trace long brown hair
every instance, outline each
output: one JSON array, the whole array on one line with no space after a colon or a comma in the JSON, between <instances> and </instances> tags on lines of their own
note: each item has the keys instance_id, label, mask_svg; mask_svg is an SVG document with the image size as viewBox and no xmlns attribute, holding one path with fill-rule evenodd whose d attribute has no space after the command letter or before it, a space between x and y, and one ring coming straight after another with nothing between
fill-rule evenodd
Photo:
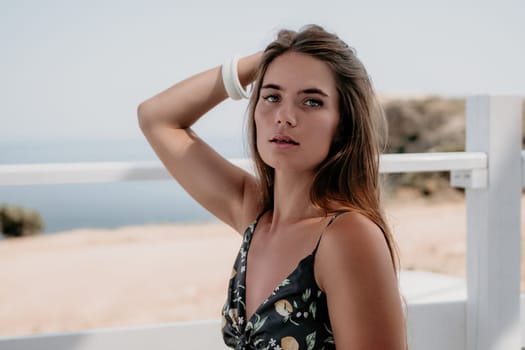
<instances>
[{"instance_id":1,"label":"long brown hair","mask_svg":"<svg viewBox=\"0 0 525 350\"><path fill-rule=\"evenodd\" d=\"M260 95L261 84L268 67L275 58L287 52L295 52L309 55L326 63L334 73L339 97L339 109L340 115L339 124L326 159L318 166L310 192L310 198L313 204L328 214L349 210L361 213L378 225L383 232L390 251L394 268L398 270L397 250L390 230L384 217L380 204L379 156L381 145L386 138L386 120L375 96L371 81L365 68L352 49L336 35L328 32L318 25L310 25L297 32L289 30L281 30L276 39L266 47L257 75L248 110L249 143L257 174L262 198L262 206L264 210L273 209L274 169L263 162L257 149L256 129L254 115Z\"/></svg>"}]
</instances>

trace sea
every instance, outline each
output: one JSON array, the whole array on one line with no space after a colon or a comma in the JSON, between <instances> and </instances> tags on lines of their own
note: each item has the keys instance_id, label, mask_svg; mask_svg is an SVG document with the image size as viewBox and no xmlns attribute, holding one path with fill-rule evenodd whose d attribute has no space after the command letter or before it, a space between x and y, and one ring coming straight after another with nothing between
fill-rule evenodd
<instances>
[{"instance_id":1,"label":"sea","mask_svg":"<svg viewBox=\"0 0 525 350\"><path fill-rule=\"evenodd\" d=\"M136 181L113 183L37 185L9 186L0 186L0 204L14 205L36 210L40 213L45 225L44 233L49 234L62 231L83 228L113 228L132 225L178 223L202 223L216 220L213 216L192 199L173 179L160 181ZM55 163L82 162L149 161L158 159L144 138L118 140L47 140L25 141L0 141L0 164ZM225 157L230 158L246 157L245 145L238 140L225 137L217 137L206 141Z\"/></svg>"}]
</instances>

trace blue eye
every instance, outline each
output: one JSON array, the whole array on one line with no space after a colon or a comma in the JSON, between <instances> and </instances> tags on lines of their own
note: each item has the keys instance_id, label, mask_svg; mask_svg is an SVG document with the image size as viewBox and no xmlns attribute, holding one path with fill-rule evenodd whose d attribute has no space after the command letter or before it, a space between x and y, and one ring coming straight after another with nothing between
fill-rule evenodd
<instances>
[{"instance_id":1,"label":"blue eye","mask_svg":"<svg viewBox=\"0 0 525 350\"><path fill-rule=\"evenodd\" d=\"M267 101L272 103L277 102L280 100L278 95L271 94L269 95L263 96L262 98Z\"/></svg>"},{"instance_id":2,"label":"blue eye","mask_svg":"<svg viewBox=\"0 0 525 350\"><path fill-rule=\"evenodd\" d=\"M306 105L310 107L319 107L323 106L323 102L321 100L313 99L307 99L305 102Z\"/></svg>"}]
</instances>

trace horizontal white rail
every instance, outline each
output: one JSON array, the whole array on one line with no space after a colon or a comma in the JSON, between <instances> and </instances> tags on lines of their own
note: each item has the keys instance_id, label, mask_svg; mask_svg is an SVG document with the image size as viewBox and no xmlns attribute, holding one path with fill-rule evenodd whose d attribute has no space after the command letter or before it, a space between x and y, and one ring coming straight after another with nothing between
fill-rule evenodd
<instances>
[{"instance_id":1,"label":"horizontal white rail","mask_svg":"<svg viewBox=\"0 0 525 350\"><path fill-rule=\"evenodd\" d=\"M137 350L153 349L160 350L176 349L211 350L227 349L222 340L220 321L205 321L201 322L181 323L136 327L90 330L74 332L27 336L23 337L0 338L0 349L5 350L110 350L116 349ZM409 305L407 312L408 324L407 335L409 339L411 350L464 350L465 338L465 300L434 302Z\"/></svg>"},{"instance_id":2,"label":"horizontal white rail","mask_svg":"<svg viewBox=\"0 0 525 350\"><path fill-rule=\"evenodd\" d=\"M120 327L23 336L5 337L0 336L0 350L108 350L116 349L141 350L153 348L159 350L178 348L198 350L203 349L226 349L221 338L220 327L220 321L216 320L157 324L129 327ZM459 296L465 293L453 293L448 297L424 297L424 293L408 296L406 313L407 319L407 334L411 350L465 350L465 334L466 320L465 316L466 300L465 296ZM525 295L521 295L521 318L525 321ZM444 287L448 283L453 282L454 278L446 277L442 282ZM520 327L522 335L525 335L525 327ZM522 337L521 346L525 346L525 337ZM402 274L409 274L413 272L402 271ZM436 281L422 279L428 282Z\"/></svg>"},{"instance_id":3,"label":"horizontal white rail","mask_svg":"<svg viewBox=\"0 0 525 350\"><path fill-rule=\"evenodd\" d=\"M140 350L153 348L159 350L179 348L184 349L226 349L221 338L219 320L158 324L142 326L87 330L82 331L11 337L0 337L0 349L7 350L107 350L117 349ZM460 298L438 301L417 303L409 303L407 313L408 328L407 333L411 350L463 350L465 346L465 316L466 300ZM522 320L525 316L525 296L521 295L521 310ZM525 338L522 338L521 347L525 346ZM525 327L521 327L521 331L524 336Z\"/></svg>"},{"instance_id":4,"label":"horizontal white rail","mask_svg":"<svg viewBox=\"0 0 525 350\"><path fill-rule=\"evenodd\" d=\"M160 161L144 161L142 162L97 162L73 163L23 164L0 165L0 186L47 184L67 184L113 182L149 180L164 180L172 178ZM380 172L385 173L410 172L446 171L487 169L487 155L480 152L447 152L445 153L428 153L390 154L382 155L380 161ZM249 171L253 171L250 159L230 159L231 162Z\"/></svg>"},{"instance_id":5,"label":"horizontal white rail","mask_svg":"<svg viewBox=\"0 0 525 350\"><path fill-rule=\"evenodd\" d=\"M0 337L0 349L5 350L112 350L116 349L139 350L154 349L158 350L179 349L191 349L196 350L213 349L217 350L226 348L221 338L220 327L220 322L215 320L201 321L179 323L157 324L147 326L127 327L88 330L73 332L36 335L17 337Z\"/></svg>"},{"instance_id":6,"label":"horizontal white rail","mask_svg":"<svg viewBox=\"0 0 525 350\"><path fill-rule=\"evenodd\" d=\"M479 152L435 152L433 153L419 153L397 154L386 154L381 156L380 163L380 172L384 173L428 172L443 171L464 170L487 169L487 157L485 153Z\"/></svg>"},{"instance_id":7,"label":"horizontal white rail","mask_svg":"<svg viewBox=\"0 0 525 350\"><path fill-rule=\"evenodd\" d=\"M0 185L21 185L44 184L63 184L86 183L117 182L126 181L149 180L160 180L169 179L170 175L165 169L161 163L157 161L145 161L143 162L95 162L73 163L52 163L0 165Z\"/></svg>"}]
</instances>

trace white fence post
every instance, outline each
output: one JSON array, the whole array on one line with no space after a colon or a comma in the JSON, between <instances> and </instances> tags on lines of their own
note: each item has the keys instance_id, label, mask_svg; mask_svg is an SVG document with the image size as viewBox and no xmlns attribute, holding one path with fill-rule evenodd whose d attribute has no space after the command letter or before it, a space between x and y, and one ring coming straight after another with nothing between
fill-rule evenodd
<instances>
[{"instance_id":1,"label":"white fence post","mask_svg":"<svg viewBox=\"0 0 525 350\"><path fill-rule=\"evenodd\" d=\"M467 219L467 326L466 349L471 350L520 350L520 285L521 243L520 230L521 180L521 109L522 101L520 97L498 96L475 96L467 99L466 118L467 118L466 151L486 152L488 159L488 184L486 188L466 189Z\"/></svg>"}]
</instances>

